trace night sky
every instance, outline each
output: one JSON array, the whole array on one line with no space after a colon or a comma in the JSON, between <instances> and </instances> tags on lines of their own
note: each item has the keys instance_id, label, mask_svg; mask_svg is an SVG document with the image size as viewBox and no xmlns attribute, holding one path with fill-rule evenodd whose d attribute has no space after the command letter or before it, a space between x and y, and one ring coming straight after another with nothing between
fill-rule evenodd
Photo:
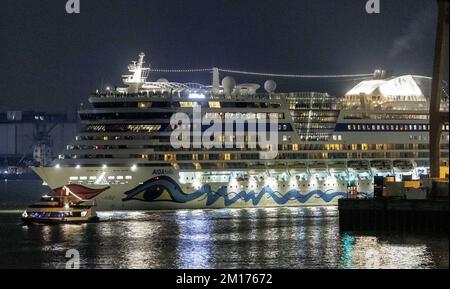
<instances>
[{"instance_id":1,"label":"night sky","mask_svg":"<svg viewBox=\"0 0 450 289\"><path fill-rule=\"evenodd\" d=\"M216 66L223 68L280 73L311 74L332 74L369 73L379 67L391 70L395 75L408 74L432 75L432 70L437 11L437 2L428 0L381 0L381 14L368 15L365 11L366 0L162 0L81 0L81 14L67 14L65 10L66 0L0 0L0 111L15 109L19 110L64 111L77 109L79 102L86 102L90 92L103 85L121 85L121 75L127 73L126 66L142 51L147 54L146 60L154 68L200 68ZM355 83L351 81L309 80L288 80L276 79L280 91L326 91L338 96L344 93ZM172 81L210 83L210 74L187 74L150 75L150 81L163 76ZM264 82L264 78L236 77L239 82Z\"/></svg>"}]
</instances>

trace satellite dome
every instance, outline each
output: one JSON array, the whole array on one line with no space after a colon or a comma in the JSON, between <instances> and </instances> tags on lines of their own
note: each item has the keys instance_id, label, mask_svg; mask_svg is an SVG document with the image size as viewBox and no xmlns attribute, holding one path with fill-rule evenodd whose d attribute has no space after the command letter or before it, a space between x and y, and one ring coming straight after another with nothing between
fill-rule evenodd
<instances>
[{"instance_id":1,"label":"satellite dome","mask_svg":"<svg viewBox=\"0 0 450 289\"><path fill-rule=\"evenodd\" d=\"M270 94L274 92L276 89L277 85L275 81L271 80L267 80L264 85L265 90Z\"/></svg>"},{"instance_id":2,"label":"satellite dome","mask_svg":"<svg viewBox=\"0 0 450 289\"><path fill-rule=\"evenodd\" d=\"M233 91L236 86L236 82L235 79L229 76L226 76L222 81L222 86L224 90L225 95L230 97Z\"/></svg>"},{"instance_id":3,"label":"satellite dome","mask_svg":"<svg viewBox=\"0 0 450 289\"><path fill-rule=\"evenodd\" d=\"M169 81L165 78L161 78L157 80L157 82L162 83L168 83Z\"/></svg>"}]
</instances>

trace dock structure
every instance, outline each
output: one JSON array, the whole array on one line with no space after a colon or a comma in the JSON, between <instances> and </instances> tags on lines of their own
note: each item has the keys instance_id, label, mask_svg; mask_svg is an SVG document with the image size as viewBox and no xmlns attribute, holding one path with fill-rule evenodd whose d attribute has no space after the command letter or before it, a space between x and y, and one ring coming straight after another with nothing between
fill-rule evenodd
<instances>
[{"instance_id":1,"label":"dock structure","mask_svg":"<svg viewBox=\"0 0 450 289\"><path fill-rule=\"evenodd\" d=\"M64 150L68 142L75 138L77 127L77 121L75 113L56 113L25 111L0 111L0 177L11 178L15 175L22 174L28 170L28 166L37 165L49 165L53 159L57 158L60 151Z\"/></svg>"},{"instance_id":2,"label":"dock structure","mask_svg":"<svg viewBox=\"0 0 450 289\"><path fill-rule=\"evenodd\" d=\"M449 124L449 117L448 112L441 111L442 87L442 81L444 77L445 66L448 63L446 59L446 53L448 50L449 18L449 0L438 0L438 14L435 47L432 86L430 105L430 172L432 178L439 178L439 168L441 164L440 147L442 136L442 124Z\"/></svg>"},{"instance_id":3,"label":"dock structure","mask_svg":"<svg viewBox=\"0 0 450 289\"><path fill-rule=\"evenodd\" d=\"M448 233L449 225L449 199L437 200L404 200L379 198L380 199L339 199L339 222L341 231L381 231L412 232L435 233Z\"/></svg>"}]
</instances>

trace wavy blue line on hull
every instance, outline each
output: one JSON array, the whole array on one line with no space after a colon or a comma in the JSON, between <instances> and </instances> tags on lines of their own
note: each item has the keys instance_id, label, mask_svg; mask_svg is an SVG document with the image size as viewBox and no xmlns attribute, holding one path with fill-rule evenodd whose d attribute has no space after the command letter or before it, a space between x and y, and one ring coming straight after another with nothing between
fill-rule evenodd
<instances>
[{"instance_id":1,"label":"wavy blue line on hull","mask_svg":"<svg viewBox=\"0 0 450 289\"><path fill-rule=\"evenodd\" d=\"M259 193L252 191L248 192L242 191L238 193L232 192L228 193L225 186L214 192L209 184L205 184L201 188L190 194L186 194L174 180L166 176L162 176L151 179L131 190L125 193L126 197L122 201L137 200L147 202L159 202L168 200L157 200L164 192L168 192L172 202L181 203L186 203L196 200L201 201L206 199L206 206L210 206L217 202L219 199L223 198L225 206L230 206L240 200L247 202L251 201L254 206L257 206L265 195L270 196L277 205L283 205L292 200L296 200L300 203L304 204L314 197L317 196L325 202L328 203L339 197L343 197L347 194L343 192L335 192L316 190L312 191L307 194L301 194L300 191L293 189L282 195L272 189L268 186L263 187Z\"/></svg>"}]
</instances>

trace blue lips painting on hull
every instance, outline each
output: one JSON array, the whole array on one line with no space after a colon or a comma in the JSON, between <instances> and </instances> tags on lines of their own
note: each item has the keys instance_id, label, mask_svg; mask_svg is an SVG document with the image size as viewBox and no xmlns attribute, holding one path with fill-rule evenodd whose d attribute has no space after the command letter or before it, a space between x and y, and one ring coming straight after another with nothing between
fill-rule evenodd
<instances>
[{"instance_id":1,"label":"blue lips painting on hull","mask_svg":"<svg viewBox=\"0 0 450 289\"><path fill-rule=\"evenodd\" d=\"M299 203L304 204L314 197L322 199L326 204L340 197L345 197L347 194L343 192L332 192L328 191L324 192L320 190L314 190L306 194L303 194L297 190L293 189L282 195L272 189L268 186L263 187L259 193L252 191L248 192L242 191L237 193L233 192L227 193L227 188L224 186L214 192L209 184L205 184L201 188L190 194L186 194L174 180L166 176L160 176L151 179L129 191L125 192L126 197L122 201L136 200L146 202L164 202L186 203L196 200L201 201L206 199L206 206L210 206L217 202L219 199L223 199L225 206L229 206L241 200L246 203L251 202L253 206L257 206L266 194L278 205L283 205L292 200L297 200ZM170 199L158 200L164 192L170 197Z\"/></svg>"}]
</instances>

